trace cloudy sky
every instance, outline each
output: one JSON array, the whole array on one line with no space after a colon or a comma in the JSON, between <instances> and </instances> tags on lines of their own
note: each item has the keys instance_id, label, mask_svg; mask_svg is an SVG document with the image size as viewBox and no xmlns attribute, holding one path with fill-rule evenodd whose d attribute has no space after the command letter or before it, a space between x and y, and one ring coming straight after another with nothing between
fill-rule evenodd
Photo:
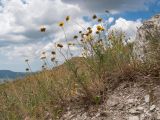
<instances>
[{"instance_id":1,"label":"cloudy sky","mask_svg":"<svg viewBox=\"0 0 160 120\"><path fill-rule=\"evenodd\" d=\"M64 20L67 15L71 16L72 22L68 23L69 25L64 27L67 35L70 39L75 33L76 35L81 28L76 23L87 27L90 26L94 26L95 23L91 21L91 15L96 14L104 19L111 26L110 29L119 29L124 31L130 37L134 39L137 27L139 27L142 23L145 20L156 14L160 13L160 0L0 0L0 69L10 70L17 71L25 71L26 65L24 61L25 59L29 59L33 70L35 71L40 69L42 63L39 58L42 51L51 51L54 47L54 43L60 42L64 42L64 36L62 30L58 26L58 22ZM40 33L39 30L43 24L48 30L44 33ZM77 51L77 48L72 48L72 51ZM111 12L108 14L104 13L107 10ZM79 52L75 52L75 54L79 55ZM61 61L61 58L58 59Z\"/></svg>"}]
</instances>

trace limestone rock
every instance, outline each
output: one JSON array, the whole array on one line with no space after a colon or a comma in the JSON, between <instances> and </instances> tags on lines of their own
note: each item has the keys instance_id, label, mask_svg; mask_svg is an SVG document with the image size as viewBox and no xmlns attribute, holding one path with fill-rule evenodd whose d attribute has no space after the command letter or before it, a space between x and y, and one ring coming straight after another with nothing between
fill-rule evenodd
<instances>
[{"instance_id":1,"label":"limestone rock","mask_svg":"<svg viewBox=\"0 0 160 120\"><path fill-rule=\"evenodd\" d=\"M139 117L137 116L129 116L129 119L127 120L139 120Z\"/></svg>"},{"instance_id":2,"label":"limestone rock","mask_svg":"<svg viewBox=\"0 0 160 120\"><path fill-rule=\"evenodd\" d=\"M160 113L158 113L157 116L157 120L160 120Z\"/></svg>"},{"instance_id":3,"label":"limestone rock","mask_svg":"<svg viewBox=\"0 0 160 120\"><path fill-rule=\"evenodd\" d=\"M144 98L146 103L149 103L150 101L150 96L148 95L147 94Z\"/></svg>"},{"instance_id":4,"label":"limestone rock","mask_svg":"<svg viewBox=\"0 0 160 120\"><path fill-rule=\"evenodd\" d=\"M158 46L157 48L154 48L154 50L158 48L159 48L160 44L160 38L159 40L160 36L160 14L157 15L148 20L144 22L142 26L138 29L135 41L135 48L134 46L135 55L138 58L142 60L144 60L149 53L150 53L151 49L151 43L155 42Z\"/></svg>"},{"instance_id":5,"label":"limestone rock","mask_svg":"<svg viewBox=\"0 0 160 120\"><path fill-rule=\"evenodd\" d=\"M117 105L118 105L119 101L119 99L118 98L113 96L114 97L109 98L107 102L107 105L111 107L113 107Z\"/></svg>"},{"instance_id":6,"label":"limestone rock","mask_svg":"<svg viewBox=\"0 0 160 120\"><path fill-rule=\"evenodd\" d=\"M153 112L156 108L155 104L154 106L153 104L150 108L150 111Z\"/></svg>"},{"instance_id":7,"label":"limestone rock","mask_svg":"<svg viewBox=\"0 0 160 120\"><path fill-rule=\"evenodd\" d=\"M142 112L136 109L137 108L133 108L129 110L129 112L130 114L137 115L141 113Z\"/></svg>"}]
</instances>

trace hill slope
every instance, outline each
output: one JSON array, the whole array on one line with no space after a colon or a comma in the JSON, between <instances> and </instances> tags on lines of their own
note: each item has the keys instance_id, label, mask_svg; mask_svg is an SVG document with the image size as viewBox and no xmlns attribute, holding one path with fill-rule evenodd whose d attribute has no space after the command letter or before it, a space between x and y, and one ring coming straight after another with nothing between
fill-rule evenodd
<instances>
[{"instance_id":1,"label":"hill slope","mask_svg":"<svg viewBox=\"0 0 160 120\"><path fill-rule=\"evenodd\" d=\"M14 79L18 77L22 77L26 74L25 73L21 72L15 72L8 70L0 70L0 79Z\"/></svg>"}]
</instances>

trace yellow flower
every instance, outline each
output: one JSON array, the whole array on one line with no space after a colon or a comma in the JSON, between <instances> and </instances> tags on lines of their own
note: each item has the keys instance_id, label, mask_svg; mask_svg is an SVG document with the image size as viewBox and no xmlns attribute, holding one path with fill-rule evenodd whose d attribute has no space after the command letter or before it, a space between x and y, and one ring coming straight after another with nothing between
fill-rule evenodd
<instances>
[{"instance_id":1,"label":"yellow flower","mask_svg":"<svg viewBox=\"0 0 160 120\"><path fill-rule=\"evenodd\" d=\"M102 22L102 18L100 18L99 17L98 22Z\"/></svg>"},{"instance_id":2,"label":"yellow flower","mask_svg":"<svg viewBox=\"0 0 160 120\"><path fill-rule=\"evenodd\" d=\"M30 60L26 59L25 62L28 62Z\"/></svg>"},{"instance_id":3,"label":"yellow flower","mask_svg":"<svg viewBox=\"0 0 160 120\"><path fill-rule=\"evenodd\" d=\"M75 44L70 42L69 41L68 46L74 46Z\"/></svg>"},{"instance_id":4,"label":"yellow flower","mask_svg":"<svg viewBox=\"0 0 160 120\"><path fill-rule=\"evenodd\" d=\"M92 18L95 19L98 17L95 15L94 14Z\"/></svg>"},{"instance_id":5,"label":"yellow flower","mask_svg":"<svg viewBox=\"0 0 160 120\"><path fill-rule=\"evenodd\" d=\"M52 57L51 60L53 63L55 61L55 57Z\"/></svg>"},{"instance_id":6,"label":"yellow flower","mask_svg":"<svg viewBox=\"0 0 160 120\"><path fill-rule=\"evenodd\" d=\"M54 51L52 51L51 54L54 55L57 53Z\"/></svg>"},{"instance_id":7,"label":"yellow flower","mask_svg":"<svg viewBox=\"0 0 160 120\"><path fill-rule=\"evenodd\" d=\"M68 45L69 46L71 46L73 44L69 42Z\"/></svg>"},{"instance_id":8,"label":"yellow flower","mask_svg":"<svg viewBox=\"0 0 160 120\"><path fill-rule=\"evenodd\" d=\"M43 68L46 66L42 65L42 69Z\"/></svg>"},{"instance_id":9,"label":"yellow flower","mask_svg":"<svg viewBox=\"0 0 160 120\"><path fill-rule=\"evenodd\" d=\"M83 31L79 31L79 34L83 33L81 32Z\"/></svg>"},{"instance_id":10,"label":"yellow flower","mask_svg":"<svg viewBox=\"0 0 160 120\"><path fill-rule=\"evenodd\" d=\"M87 41L85 42L89 42L93 40L93 36L89 34L90 35L86 36L85 40Z\"/></svg>"},{"instance_id":11,"label":"yellow flower","mask_svg":"<svg viewBox=\"0 0 160 120\"><path fill-rule=\"evenodd\" d=\"M64 22L60 22L59 25L61 27L65 26L64 25Z\"/></svg>"},{"instance_id":12,"label":"yellow flower","mask_svg":"<svg viewBox=\"0 0 160 120\"><path fill-rule=\"evenodd\" d=\"M90 29L88 33L91 34L93 31Z\"/></svg>"},{"instance_id":13,"label":"yellow flower","mask_svg":"<svg viewBox=\"0 0 160 120\"><path fill-rule=\"evenodd\" d=\"M66 19L66 21L69 21L70 20L70 16L67 16Z\"/></svg>"},{"instance_id":14,"label":"yellow flower","mask_svg":"<svg viewBox=\"0 0 160 120\"><path fill-rule=\"evenodd\" d=\"M26 68L27 73L29 70L29 68Z\"/></svg>"},{"instance_id":15,"label":"yellow flower","mask_svg":"<svg viewBox=\"0 0 160 120\"><path fill-rule=\"evenodd\" d=\"M105 31L106 30L102 27L101 31Z\"/></svg>"},{"instance_id":16,"label":"yellow flower","mask_svg":"<svg viewBox=\"0 0 160 120\"><path fill-rule=\"evenodd\" d=\"M98 25L97 28L98 31L101 31L102 27Z\"/></svg>"},{"instance_id":17,"label":"yellow flower","mask_svg":"<svg viewBox=\"0 0 160 120\"><path fill-rule=\"evenodd\" d=\"M79 37L76 35L72 38L77 39Z\"/></svg>"},{"instance_id":18,"label":"yellow flower","mask_svg":"<svg viewBox=\"0 0 160 120\"><path fill-rule=\"evenodd\" d=\"M42 52L43 55L47 54L45 53L47 52Z\"/></svg>"},{"instance_id":19,"label":"yellow flower","mask_svg":"<svg viewBox=\"0 0 160 120\"><path fill-rule=\"evenodd\" d=\"M43 25L40 29L40 32L45 32L46 30L46 29Z\"/></svg>"},{"instance_id":20,"label":"yellow flower","mask_svg":"<svg viewBox=\"0 0 160 120\"><path fill-rule=\"evenodd\" d=\"M43 56L43 55L39 58L43 60L44 59L46 59L46 56Z\"/></svg>"},{"instance_id":21,"label":"yellow flower","mask_svg":"<svg viewBox=\"0 0 160 120\"><path fill-rule=\"evenodd\" d=\"M98 25L97 27L97 31L104 31L104 28L102 26Z\"/></svg>"},{"instance_id":22,"label":"yellow flower","mask_svg":"<svg viewBox=\"0 0 160 120\"><path fill-rule=\"evenodd\" d=\"M100 43L104 40L100 39L96 42Z\"/></svg>"},{"instance_id":23,"label":"yellow flower","mask_svg":"<svg viewBox=\"0 0 160 120\"><path fill-rule=\"evenodd\" d=\"M84 38L85 34L83 34L85 33L81 34L81 37Z\"/></svg>"},{"instance_id":24,"label":"yellow flower","mask_svg":"<svg viewBox=\"0 0 160 120\"><path fill-rule=\"evenodd\" d=\"M87 30L91 30L91 27L88 27Z\"/></svg>"},{"instance_id":25,"label":"yellow flower","mask_svg":"<svg viewBox=\"0 0 160 120\"><path fill-rule=\"evenodd\" d=\"M61 44L57 44L57 47L62 48L64 46Z\"/></svg>"},{"instance_id":26,"label":"yellow flower","mask_svg":"<svg viewBox=\"0 0 160 120\"><path fill-rule=\"evenodd\" d=\"M99 34L99 31L96 31L96 34Z\"/></svg>"},{"instance_id":27,"label":"yellow flower","mask_svg":"<svg viewBox=\"0 0 160 120\"><path fill-rule=\"evenodd\" d=\"M82 39L79 41L83 42L85 40Z\"/></svg>"},{"instance_id":28,"label":"yellow flower","mask_svg":"<svg viewBox=\"0 0 160 120\"><path fill-rule=\"evenodd\" d=\"M89 36L89 33L84 34L87 36Z\"/></svg>"}]
</instances>

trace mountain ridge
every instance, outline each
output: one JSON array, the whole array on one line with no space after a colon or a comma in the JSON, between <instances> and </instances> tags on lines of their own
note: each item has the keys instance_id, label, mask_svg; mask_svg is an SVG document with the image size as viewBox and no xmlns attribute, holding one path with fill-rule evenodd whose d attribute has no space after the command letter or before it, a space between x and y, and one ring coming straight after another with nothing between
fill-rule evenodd
<instances>
[{"instance_id":1,"label":"mountain ridge","mask_svg":"<svg viewBox=\"0 0 160 120\"><path fill-rule=\"evenodd\" d=\"M16 79L16 78L25 76L25 72L16 72L9 70L0 70L0 79L6 80L9 79Z\"/></svg>"}]
</instances>

